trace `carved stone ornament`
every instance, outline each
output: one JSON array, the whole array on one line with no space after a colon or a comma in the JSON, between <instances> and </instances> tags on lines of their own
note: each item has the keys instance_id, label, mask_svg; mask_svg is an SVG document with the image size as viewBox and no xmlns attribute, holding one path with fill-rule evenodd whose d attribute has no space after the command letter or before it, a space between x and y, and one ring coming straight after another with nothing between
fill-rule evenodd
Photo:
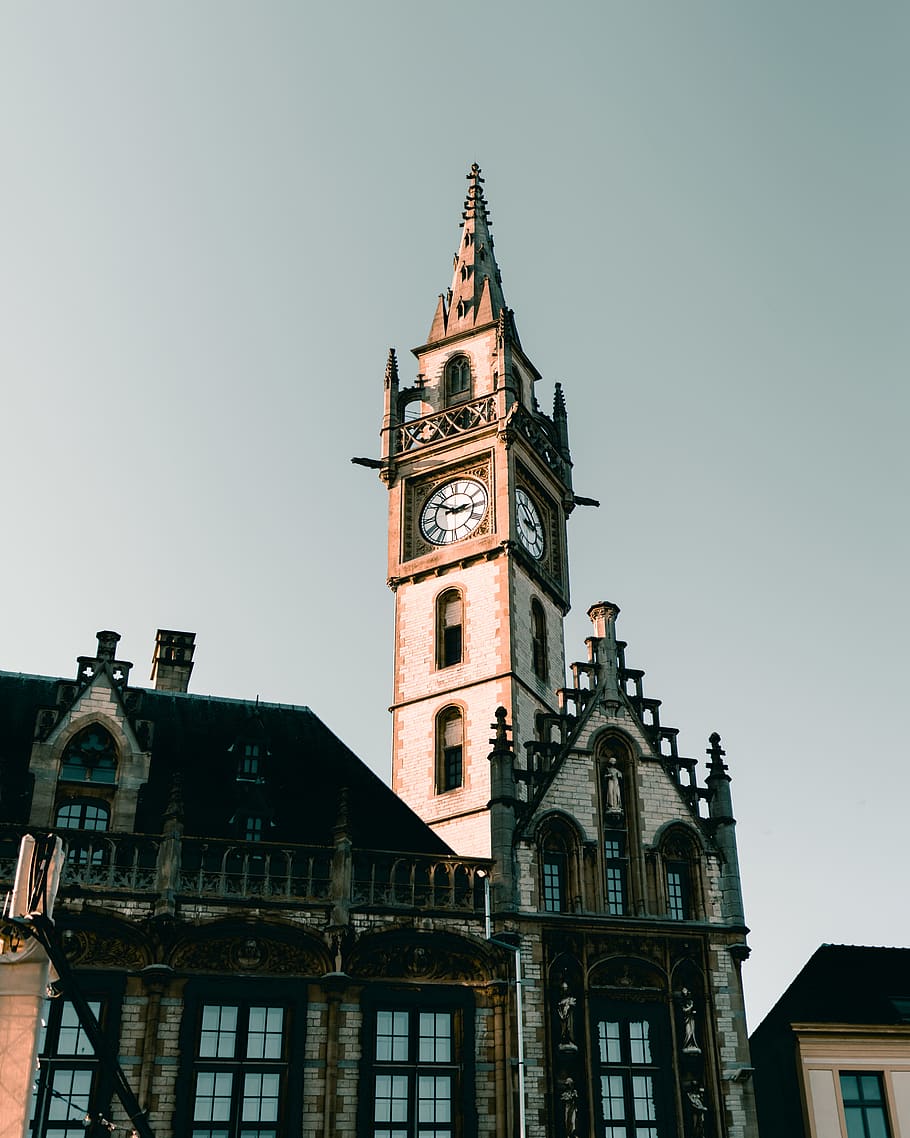
<instances>
[{"instance_id":1,"label":"carved stone ornament","mask_svg":"<svg viewBox=\"0 0 910 1138\"><path fill-rule=\"evenodd\" d=\"M394 978L451 981L471 981L490 974L490 965L470 944L450 935L422 934L387 934L363 938L351 954L348 964L348 972L352 975L376 978Z\"/></svg>"},{"instance_id":2,"label":"carved stone ornament","mask_svg":"<svg viewBox=\"0 0 910 1138\"><path fill-rule=\"evenodd\" d=\"M644 961L619 958L600 963L592 970L590 982L593 987L620 989L626 993L628 998L635 998L635 992L644 993L650 998L656 992L666 991L667 986L661 972Z\"/></svg>"},{"instance_id":3,"label":"carved stone ornament","mask_svg":"<svg viewBox=\"0 0 910 1138\"><path fill-rule=\"evenodd\" d=\"M327 971L328 953L305 943L294 943L269 937L258 932L218 937L205 936L181 943L174 951L169 962L177 970L195 972L220 973L253 972L257 974L288 976L319 976Z\"/></svg>"},{"instance_id":4,"label":"carved stone ornament","mask_svg":"<svg viewBox=\"0 0 910 1138\"><path fill-rule=\"evenodd\" d=\"M578 1138L578 1094L572 1078L566 1078L562 1085L563 1088L560 1097L563 1107L563 1117L565 1138Z\"/></svg>"},{"instance_id":5,"label":"carved stone ornament","mask_svg":"<svg viewBox=\"0 0 910 1138\"><path fill-rule=\"evenodd\" d=\"M150 954L141 944L130 938L129 934L106 926L92 929L64 929L62 936L64 952L70 965L74 967L93 967L132 971L140 970L151 962Z\"/></svg>"},{"instance_id":6,"label":"carved stone ornament","mask_svg":"<svg viewBox=\"0 0 910 1138\"><path fill-rule=\"evenodd\" d=\"M687 1085L685 1092L687 1106L691 1116L691 1133L694 1138L703 1138L705 1131L705 1120L708 1110L704 1100L704 1087L694 1082Z\"/></svg>"},{"instance_id":7,"label":"carved stone ornament","mask_svg":"<svg viewBox=\"0 0 910 1138\"><path fill-rule=\"evenodd\" d=\"M696 1011L695 1002L691 992L686 988L682 988L680 995L680 1004L682 1016L683 1035L682 1046L682 1054L700 1054L701 1050L696 1040Z\"/></svg>"}]
</instances>

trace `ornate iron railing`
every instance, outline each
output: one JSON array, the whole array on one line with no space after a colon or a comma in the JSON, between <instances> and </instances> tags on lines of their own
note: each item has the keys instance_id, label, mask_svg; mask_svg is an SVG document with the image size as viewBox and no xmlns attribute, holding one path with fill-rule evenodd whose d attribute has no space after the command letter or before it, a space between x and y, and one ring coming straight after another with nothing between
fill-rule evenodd
<instances>
[{"instance_id":1,"label":"ornate iron railing","mask_svg":"<svg viewBox=\"0 0 910 1138\"><path fill-rule=\"evenodd\" d=\"M489 863L452 857L409 855L391 852L355 851L352 897L353 903L408 908L453 910L476 912L483 909L483 875L489 872Z\"/></svg>"},{"instance_id":2,"label":"ornate iron railing","mask_svg":"<svg viewBox=\"0 0 910 1138\"><path fill-rule=\"evenodd\" d=\"M396 430L396 453L413 450L496 421L496 400L492 394L478 399L453 406L442 411L400 424Z\"/></svg>"}]
</instances>

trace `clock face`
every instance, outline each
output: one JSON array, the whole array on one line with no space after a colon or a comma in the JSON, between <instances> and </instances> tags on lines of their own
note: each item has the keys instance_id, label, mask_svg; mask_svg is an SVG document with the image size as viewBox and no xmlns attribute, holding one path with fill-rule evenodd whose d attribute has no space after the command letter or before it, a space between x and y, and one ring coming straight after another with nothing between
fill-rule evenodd
<instances>
[{"instance_id":1,"label":"clock face","mask_svg":"<svg viewBox=\"0 0 910 1138\"><path fill-rule=\"evenodd\" d=\"M516 488L516 517L518 534L522 543L531 555L538 560L542 559L544 551L544 530L538 509L529 495L521 488Z\"/></svg>"},{"instance_id":2,"label":"clock face","mask_svg":"<svg viewBox=\"0 0 910 1138\"><path fill-rule=\"evenodd\" d=\"M426 540L436 545L450 544L468 537L478 526L486 513L488 502L487 490L481 483L472 479L460 478L446 483L436 489L425 502L420 515L420 530Z\"/></svg>"}]
</instances>

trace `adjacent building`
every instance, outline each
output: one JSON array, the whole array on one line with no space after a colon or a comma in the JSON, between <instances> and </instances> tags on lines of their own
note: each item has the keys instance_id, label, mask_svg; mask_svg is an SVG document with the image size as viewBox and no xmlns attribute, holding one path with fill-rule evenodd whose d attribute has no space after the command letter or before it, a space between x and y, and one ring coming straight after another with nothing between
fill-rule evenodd
<instances>
[{"instance_id":1,"label":"adjacent building","mask_svg":"<svg viewBox=\"0 0 910 1138\"><path fill-rule=\"evenodd\" d=\"M402 382L394 350L385 371L380 474L389 492L389 581L395 595L392 791L359 762L308 708L194 695L188 690L196 642L190 633L161 630L156 641L152 689L137 687L110 631L66 679L0 673L0 795L8 879L18 836L25 829L61 833L69 844L55 915L59 941L159 1138L329 1138L753 1138L756 1133L740 970L748 954L729 778L719 735L710 736L704 772L682 751L617 633L618 606L606 601L590 606L591 636L567 670L562 624L569 605L567 528L572 510L593 503L574 494L565 397L557 384L550 415L537 402L539 379L504 297L480 171L471 169L452 286L440 299L412 381ZM109 1064L88 1046L66 988L48 1004L31 1135L61 1138L100 1115L124 1125ZM0 978L16 967L6 953Z\"/></svg>"},{"instance_id":2,"label":"adjacent building","mask_svg":"<svg viewBox=\"0 0 910 1138\"><path fill-rule=\"evenodd\" d=\"M910 1134L910 949L825 944L817 950L752 1036L756 1097L762 1134L809 1138L907 1138Z\"/></svg>"}]
</instances>

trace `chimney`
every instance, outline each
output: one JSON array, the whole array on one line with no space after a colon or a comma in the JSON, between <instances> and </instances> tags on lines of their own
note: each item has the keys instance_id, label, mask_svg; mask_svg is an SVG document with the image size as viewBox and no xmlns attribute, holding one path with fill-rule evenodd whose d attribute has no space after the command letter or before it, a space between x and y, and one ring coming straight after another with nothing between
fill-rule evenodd
<instances>
[{"instance_id":1,"label":"chimney","mask_svg":"<svg viewBox=\"0 0 910 1138\"><path fill-rule=\"evenodd\" d=\"M176 692L187 692L193 665L193 657L195 645L195 633L159 629L157 632L155 650L152 663L151 679L154 683L156 690Z\"/></svg>"}]
</instances>

